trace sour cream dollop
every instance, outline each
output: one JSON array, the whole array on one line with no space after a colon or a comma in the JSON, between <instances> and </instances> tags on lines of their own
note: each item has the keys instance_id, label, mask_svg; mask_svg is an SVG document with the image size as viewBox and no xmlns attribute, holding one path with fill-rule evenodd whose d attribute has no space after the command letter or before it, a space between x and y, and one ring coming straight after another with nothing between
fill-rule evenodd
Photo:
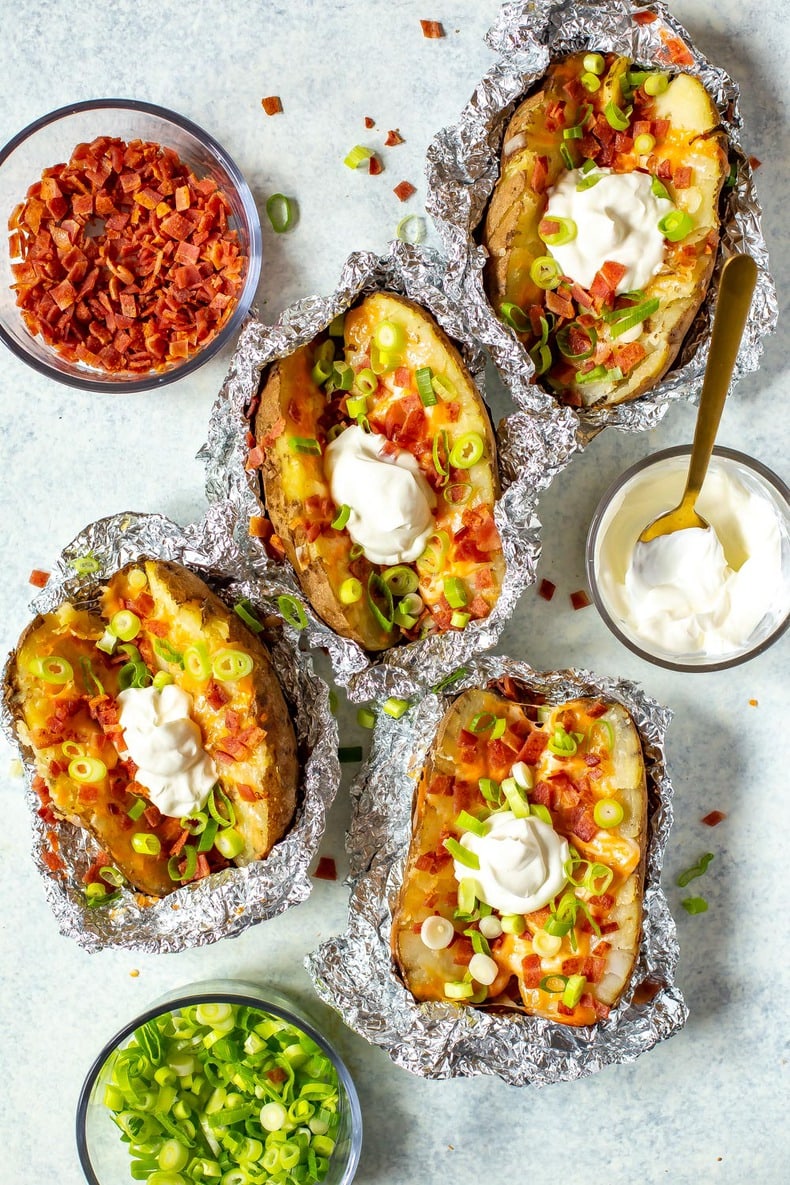
<instances>
[{"instance_id":1,"label":"sour cream dollop","mask_svg":"<svg viewBox=\"0 0 790 1185\"><path fill-rule=\"evenodd\" d=\"M381 434L365 432L361 427L354 425L347 428L325 449L325 467L333 500L337 506L348 505L350 510L347 528L351 537L372 563L389 565L412 562L421 555L434 528L433 510L437 500L413 455L403 450L395 456L383 455L386 438Z\"/></svg>"},{"instance_id":2,"label":"sour cream dollop","mask_svg":"<svg viewBox=\"0 0 790 1185\"><path fill-rule=\"evenodd\" d=\"M545 906L562 889L567 879L564 869L570 855L568 842L557 834L551 826L534 816L518 819L511 811L493 813L486 821L486 832L481 837L471 832L461 835L460 844L478 857L479 870L474 870L460 861L454 860L454 871L457 880L472 878L477 884L477 895L482 901L503 914L528 913Z\"/></svg>"},{"instance_id":3,"label":"sour cream dollop","mask_svg":"<svg viewBox=\"0 0 790 1185\"><path fill-rule=\"evenodd\" d=\"M605 262L612 261L623 265L627 269L615 291L619 293L645 288L664 263L665 238L658 228L659 219L675 208L671 201L658 197L652 193L652 176L637 171L621 174L602 168L586 175L579 170L567 171L549 192L545 218L559 217L572 219L577 227L577 234L569 243L548 248L565 274L586 288L591 285L596 274ZM587 184L593 176L601 178L588 188L577 189L578 183Z\"/></svg>"},{"instance_id":4,"label":"sour cream dollop","mask_svg":"<svg viewBox=\"0 0 790 1185\"><path fill-rule=\"evenodd\" d=\"M740 475L733 462L714 457L696 507L712 526L708 529L692 528L642 544L636 541L644 526L679 501L688 460L685 456L673 468L643 470L620 492L602 521L595 558L599 588L610 612L636 640L671 656L722 656L738 653L751 644L764 619L775 620L787 613L790 590L782 569L783 527L776 507L747 474Z\"/></svg>"},{"instance_id":5,"label":"sour cream dollop","mask_svg":"<svg viewBox=\"0 0 790 1185\"><path fill-rule=\"evenodd\" d=\"M136 778L149 792L150 799L165 816L182 817L202 808L217 777L217 769L212 759L203 747L199 725L191 718L192 696L173 684L169 684L160 689L152 687L126 689L119 694L120 720L128 753L137 766Z\"/></svg>"}]
</instances>

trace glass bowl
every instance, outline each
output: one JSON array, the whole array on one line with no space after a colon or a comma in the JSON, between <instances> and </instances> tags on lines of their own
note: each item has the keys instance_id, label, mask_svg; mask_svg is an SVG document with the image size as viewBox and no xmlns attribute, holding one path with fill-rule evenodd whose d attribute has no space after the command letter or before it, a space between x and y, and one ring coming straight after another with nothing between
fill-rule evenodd
<instances>
[{"instance_id":1,"label":"glass bowl","mask_svg":"<svg viewBox=\"0 0 790 1185\"><path fill-rule=\"evenodd\" d=\"M665 668L681 671L711 671L729 669L767 650L790 625L790 491L778 476L753 458L726 448L715 447L698 505L699 513L731 541L723 540L728 561L740 570L745 557L745 536L755 523L737 522L720 499L712 498L712 485L720 479L733 478L762 504L761 515L775 518L780 571L774 589L761 583L758 596L764 594L762 615L744 637L727 646L717 643L709 649L681 651L663 646L657 638L639 631L626 618L621 591L631 551L642 529L662 512L678 505L685 485L691 447L677 446L647 457L624 472L605 492L594 513L586 541L586 571L595 606L612 633L639 657Z\"/></svg>"},{"instance_id":2,"label":"glass bowl","mask_svg":"<svg viewBox=\"0 0 790 1185\"><path fill-rule=\"evenodd\" d=\"M41 179L43 171L68 160L76 146L101 136L157 143L173 150L200 180L211 177L226 196L232 208L227 225L236 232L246 261L241 288L234 308L217 333L186 358L165 368L138 373L108 371L65 359L39 335L33 336L22 316L11 287L14 280L7 236L0 236L0 338L20 358L41 373L66 384L86 390L109 392L150 390L190 374L235 338L254 298L260 274L262 245L260 220L251 191L234 162L211 136L187 119L161 107L126 99L99 99L63 107L31 123L0 150L0 220L3 226L26 196L29 187ZM103 222L96 218L96 233L103 232Z\"/></svg>"},{"instance_id":3,"label":"glass bowl","mask_svg":"<svg viewBox=\"0 0 790 1185\"><path fill-rule=\"evenodd\" d=\"M337 1075L339 1094L339 1124L332 1137L336 1142L320 1185L350 1185L357 1169L362 1143L362 1122L360 1106L353 1080L335 1048L307 1019L301 1009L275 991L249 982L218 980L190 985L169 994L128 1023L108 1041L94 1062L84 1082L77 1107L76 1140L81 1165L89 1185L133 1185L130 1150L105 1103L105 1094L112 1077L112 1064L116 1051L127 1046L134 1033L149 1021L170 1014L182 1015L184 1010L196 1005L225 1004L258 1010L272 1018L283 1021L311 1039L330 1060ZM194 1158L214 1159L203 1140L203 1150L197 1147L189 1152L188 1170ZM193 1179L173 1170L172 1175L162 1174L168 1185ZM213 1173L205 1176L210 1185L219 1185L224 1178ZM271 1100L264 1088L261 1099L263 1105ZM268 1181L268 1174L261 1169L262 1175L254 1180ZM171 1046L166 1057L173 1060ZM263 1163L260 1159L251 1163L257 1166ZM315 1102L316 1114L321 1103ZM147 1180L144 1174L135 1179ZM182 1093L189 1096L185 1086ZM238 1089L231 1083L230 1090Z\"/></svg>"}]
</instances>

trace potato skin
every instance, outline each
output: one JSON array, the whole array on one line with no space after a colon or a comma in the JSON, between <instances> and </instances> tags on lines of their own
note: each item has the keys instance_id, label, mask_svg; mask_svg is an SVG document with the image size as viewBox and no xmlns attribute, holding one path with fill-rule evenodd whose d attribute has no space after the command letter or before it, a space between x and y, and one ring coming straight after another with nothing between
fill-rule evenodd
<instances>
[{"instance_id":1,"label":"potato skin","mask_svg":"<svg viewBox=\"0 0 790 1185\"><path fill-rule=\"evenodd\" d=\"M708 288L714 268L719 235L718 199L728 170L726 141L715 106L697 78L683 74L673 77L665 94L651 99L637 91L642 105L636 115L658 121L669 120L669 130L658 142L652 154L639 156L627 148L601 163L623 173L637 168L655 175L661 165L692 168L692 184L675 187L673 179L662 180L673 201L692 215L695 227L683 242L667 246L665 265L646 288L645 298L659 297L659 311L644 321L637 341L645 350L644 358L630 362L622 378L585 384L562 372L561 357L554 348L552 368L537 381L551 389L561 401L576 406L611 406L635 399L655 386L671 367ZM559 151L562 144L577 144L575 164L598 157L602 146L591 136L563 143L561 126L556 125L557 106L565 106L566 127L576 122L588 103L599 120L609 100L621 109L628 106L622 90L630 64L627 59L606 55L607 66L599 93L574 100L565 88L579 78L583 56L579 53L553 63L538 92L527 97L512 116L503 140L500 176L489 204L481 237L488 254L484 285L496 313L506 301L525 309L545 304L545 294L528 275L534 259L548 252L537 231L547 203L547 193L568 168ZM531 330L518 334L528 351L539 341ZM610 342L607 325L596 321L599 345ZM617 343L613 341L615 365L617 361Z\"/></svg>"},{"instance_id":2,"label":"potato skin","mask_svg":"<svg viewBox=\"0 0 790 1185\"><path fill-rule=\"evenodd\" d=\"M370 563L364 555L354 556L348 531L330 529L329 524L336 513L322 455L295 451L292 442L297 437L319 440L324 449L328 427L338 428L351 422L312 377L316 354L327 339L323 335L271 366L263 386L253 425L259 451L264 503L274 531L312 607L334 631L372 652L382 651L413 635L395 625L387 630L370 610L366 595L348 605L341 598L341 588L350 578L359 579L364 591L372 575L385 569ZM415 454L428 481L435 480L430 444L417 453L414 441L398 439L397 405L416 400L418 416L430 421L431 431L448 430L451 439L473 430L484 442L483 459L468 471L473 492L469 507L484 508L493 523L493 507L499 491L495 438L485 406L455 346L426 312L408 299L390 292L372 292L345 315L343 355L356 374L369 366L371 341L377 326L385 320L397 322L406 335L401 368L410 371L409 386L396 390L392 373L380 375L378 389L367 398L370 428ZM413 383L418 366L430 366L433 374L447 377L455 394L450 402L441 396L434 407L422 408ZM488 613L495 602L504 576L504 559L497 534L497 547L484 561L492 578L477 606L479 617ZM443 501L437 490L436 526L454 537L462 526L462 511ZM421 573L418 592L432 613L441 598L441 586ZM451 545L447 563L456 560ZM431 628L448 628L432 620ZM449 420L452 401L454 420Z\"/></svg>"},{"instance_id":3,"label":"potato skin","mask_svg":"<svg viewBox=\"0 0 790 1185\"><path fill-rule=\"evenodd\" d=\"M17 723L18 738L26 761L37 769L41 789L54 815L88 829L133 887L149 897L162 897L180 886L167 873L172 840L181 832L177 822L162 816L131 826L125 808L137 797L147 798L145 789L135 782L122 757L125 747L117 728L118 662L95 647L113 614L141 595L140 580L143 572L146 615L133 642L149 670L167 669L176 683L193 696L192 717L200 727L204 746L216 761L219 784L233 805L243 848L234 861L239 866L264 857L289 826L295 809L298 772L296 740L288 709L265 646L196 574L176 563L145 559L117 571L103 591L100 613L77 610L67 602L54 613L38 617L24 632L8 667L4 695ZM253 659L252 673L244 679L222 685L220 707L210 679L204 686L177 663L156 658L155 646L164 636L171 649L183 651L196 641L207 646L209 655L222 648L240 648ZM82 750L100 757L109 772L93 786L82 787L68 776L61 754L62 741L70 738ZM56 653L70 661L75 678L55 696L45 693L30 668L31 660L40 653ZM234 760L218 756L228 732L228 709L256 723L255 741ZM135 852L130 842L135 830L162 830L162 852L152 856ZM90 697L97 684L88 684L83 665L85 660L104 693ZM65 731L59 726L58 710L66 723ZM48 717L57 721L48 732ZM134 573L138 584L128 583ZM213 852L208 858L217 867Z\"/></svg>"},{"instance_id":4,"label":"potato skin","mask_svg":"<svg viewBox=\"0 0 790 1185\"><path fill-rule=\"evenodd\" d=\"M553 778L561 777L550 799L553 825L589 864L599 862L614 870L610 901L597 916L610 925L600 940L582 929L577 932L578 953L565 937L557 956L542 956L539 975L570 973L569 959L595 969L595 981L586 987L595 1002L577 1005L568 1015L558 1009L558 997L539 989L525 968L536 974L533 940L549 918L548 907L526 916L523 935L505 934L491 945L500 972L486 999L469 1003L526 1012L569 1025L592 1024L615 1005L631 976L639 948L647 835L647 796L641 741L630 716L621 705L590 699L573 700L556 706L544 728L529 722L529 692L520 703L491 689L478 688L461 693L446 711L428 755L415 795L411 840L401 889L392 915L392 955L408 990L419 1000L445 1000L444 983L464 978L460 933L474 923L453 920L458 891L452 863L443 853L443 837L460 833L455 821L460 808L479 816L493 809L476 789L479 776L501 781L517 758L533 768L534 786L528 793L529 803L544 802ZM597 797L613 795L625 812L621 825L606 830L589 826L565 777L581 790L583 804L590 795L588 774L594 767L602 772ZM430 913L439 913L453 922L459 937L448 947L434 952L423 945L418 928ZM511 751L508 757L495 741L488 750L484 735L470 753L470 721L487 713L507 720L507 729L501 741ZM584 732L578 757L557 761L544 745L555 727ZM615 748L608 750L607 729L611 728ZM517 995L512 989L513 976L519 985ZM585 757L599 760L597 766L588 764ZM512 745L523 744L520 757Z\"/></svg>"}]
</instances>

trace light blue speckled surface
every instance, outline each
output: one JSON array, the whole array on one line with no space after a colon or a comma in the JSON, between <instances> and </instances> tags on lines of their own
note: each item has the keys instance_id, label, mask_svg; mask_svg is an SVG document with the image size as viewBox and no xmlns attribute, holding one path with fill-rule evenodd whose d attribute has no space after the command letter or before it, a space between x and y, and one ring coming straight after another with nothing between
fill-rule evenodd
<instances>
[{"instance_id":1,"label":"light blue speckled surface","mask_svg":"<svg viewBox=\"0 0 790 1185\"><path fill-rule=\"evenodd\" d=\"M683 947L678 978L692 1012L686 1030L633 1065L613 1068L588 1081L520 1092L489 1080L422 1082L397 1069L315 1002L358 1082L366 1127L359 1185L565 1179L620 1185L640 1182L770 1184L787 1180L787 910L787 638L769 653L729 673L685 676L649 667L615 643L591 609L573 614L567 593L583 585L583 541L588 518L601 492L622 469L650 451L690 439L694 410L675 407L658 429L642 437L604 433L544 498L545 545L541 573L559 586L551 605L528 592L500 647L541 667L576 665L632 677L675 712L669 746L676 790L676 821L666 861L666 880ZM497 10L496 0L284 2L135 0L106 3L0 0L0 144L48 109L97 96L134 96L175 108L212 132L237 160L260 204L275 190L298 195L302 217L294 233L277 239L267 228L259 307L266 318L300 295L332 291L342 262L353 248L383 250L403 212L423 208L423 154L435 130L454 119L492 59L482 39ZM82 1179L74 1148L73 1113L83 1074L105 1038L133 1013L176 985L208 977L266 978L296 997L312 998L302 956L344 925L346 893L341 884L318 882L308 903L233 940L179 956L88 955L57 933L29 854L29 822L7 745L0 747L0 1027L3 1069L0 1096L0 1178L9 1185L79 1185ZM93 398L48 382L3 350L0 360L2 510L1 650L10 648L25 622L31 568L45 568L86 522L120 510L160 511L185 523L203 511L202 468L194 459L230 353L159 394ZM680 0L672 6L704 53L741 83L746 150L763 160L757 178L782 313L787 315L790 248L787 226L788 30L782 0ZM719 442L750 452L788 476L786 418L787 342L783 319L758 375L744 379L724 414ZM711 908L702 918L685 916L672 879L709 847L717 856L703 886ZM377 179L348 171L340 162L354 142L377 143L389 127L399 127L407 143L384 153L386 172ZM342 843L348 807L341 791L323 847L343 868ZM405 177L419 187L408 208L398 205L390 190ZM424 41L418 20L443 19L447 39ZM259 99L279 92L285 114L267 119ZM730 817L712 833L698 822L713 807ZM346 744L359 738L350 716L341 718ZM365 135L363 116L374 116L377 130Z\"/></svg>"}]
</instances>

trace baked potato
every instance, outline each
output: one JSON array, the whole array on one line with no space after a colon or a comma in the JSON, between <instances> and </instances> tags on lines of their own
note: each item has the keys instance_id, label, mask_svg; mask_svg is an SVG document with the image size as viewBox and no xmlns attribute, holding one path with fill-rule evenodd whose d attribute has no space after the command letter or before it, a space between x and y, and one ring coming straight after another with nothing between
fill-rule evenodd
<instances>
[{"instance_id":1,"label":"baked potato","mask_svg":"<svg viewBox=\"0 0 790 1185\"><path fill-rule=\"evenodd\" d=\"M336 632L374 653L430 632L464 628L469 621L488 616L499 594L506 566L493 512L499 489L495 441L485 406L456 348L427 313L405 297L376 291L350 310L332 329L270 367L254 417L255 442L251 464L260 468L263 496L274 543L286 554L314 611Z\"/></svg>"},{"instance_id":2,"label":"baked potato","mask_svg":"<svg viewBox=\"0 0 790 1185\"><path fill-rule=\"evenodd\" d=\"M545 709L520 700L519 685L506 678L503 689L472 689L461 694L446 712L424 766L415 795L412 836L392 926L393 955L404 984L418 1001L451 1000L463 1005L517 1010L573 1026L593 1024L607 1016L627 985L639 950L646 843L646 781L640 737L622 705L582 698Z\"/></svg>"},{"instance_id":3,"label":"baked potato","mask_svg":"<svg viewBox=\"0 0 790 1185\"><path fill-rule=\"evenodd\" d=\"M513 327L535 363L536 378L567 405L612 405L636 398L658 383L676 358L683 339L705 295L713 271L719 237L719 196L728 172L727 144L716 106L697 77L637 69L623 56L578 53L553 63L537 92L524 99L510 120L503 140L500 175L487 210L481 239L488 252L484 283L495 313Z\"/></svg>"},{"instance_id":4,"label":"baked potato","mask_svg":"<svg viewBox=\"0 0 790 1185\"><path fill-rule=\"evenodd\" d=\"M26 629L8 666L5 695L13 713L23 754L36 768L35 784L48 823L64 820L90 830L104 852L89 872L88 900L103 904L102 885L118 885L120 877L105 870L109 864L138 892L156 898L232 863L240 866L265 857L290 824L295 808L298 770L294 729L268 652L253 630L218 598L197 575L175 563L143 559L116 572L103 589L97 611L66 603L38 618ZM242 605L246 621L256 621Z\"/></svg>"}]
</instances>

